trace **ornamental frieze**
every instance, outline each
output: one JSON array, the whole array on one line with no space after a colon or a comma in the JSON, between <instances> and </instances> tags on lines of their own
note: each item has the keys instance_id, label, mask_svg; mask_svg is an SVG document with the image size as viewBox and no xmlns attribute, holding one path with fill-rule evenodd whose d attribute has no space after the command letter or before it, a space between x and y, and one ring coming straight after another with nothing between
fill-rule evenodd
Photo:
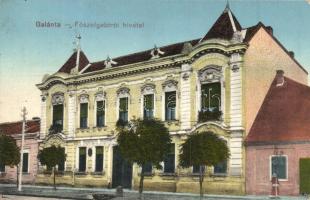
<instances>
[{"instance_id":1,"label":"ornamental frieze","mask_svg":"<svg viewBox=\"0 0 310 200\"><path fill-rule=\"evenodd\" d=\"M57 105L65 103L64 102L64 93L56 93L52 95L52 105Z\"/></svg>"}]
</instances>

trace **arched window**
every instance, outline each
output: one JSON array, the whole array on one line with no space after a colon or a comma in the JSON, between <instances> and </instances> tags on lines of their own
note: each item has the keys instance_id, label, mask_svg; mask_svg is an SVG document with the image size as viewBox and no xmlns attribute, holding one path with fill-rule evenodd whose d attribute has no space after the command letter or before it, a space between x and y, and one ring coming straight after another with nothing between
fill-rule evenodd
<instances>
[{"instance_id":1,"label":"arched window","mask_svg":"<svg viewBox=\"0 0 310 200\"><path fill-rule=\"evenodd\" d=\"M164 99L164 111L165 115L164 117L166 121L176 120L176 116L177 100L177 86L178 82L174 80L168 80L163 83Z\"/></svg>"},{"instance_id":2,"label":"arched window","mask_svg":"<svg viewBox=\"0 0 310 200\"><path fill-rule=\"evenodd\" d=\"M64 110L64 105L63 107L64 101L64 94L62 93L56 93L52 95L52 103L53 107L52 116L53 122L52 120L52 125L58 133L58 131L62 131L63 129Z\"/></svg>"},{"instance_id":3,"label":"arched window","mask_svg":"<svg viewBox=\"0 0 310 200\"><path fill-rule=\"evenodd\" d=\"M87 94L83 94L81 95L80 96L80 128L87 128L88 124L88 96Z\"/></svg>"},{"instance_id":4,"label":"arched window","mask_svg":"<svg viewBox=\"0 0 310 200\"><path fill-rule=\"evenodd\" d=\"M95 95L96 117L96 125L97 127L101 127L105 126L105 115L106 111L105 104L106 104L105 99L105 93L101 92L100 92Z\"/></svg>"},{"instance_id":5,"label":"arched window","mask_svg":"<svg viewBox=\"0 0 310 200\"><path fill-rule=\"evenodd\" d=\"M155 85L153 84L147 84L143 86L142 86L141 90L143 103L143 118L150 119L154 117L155 105Z\"/></svg>"}]
</instances>

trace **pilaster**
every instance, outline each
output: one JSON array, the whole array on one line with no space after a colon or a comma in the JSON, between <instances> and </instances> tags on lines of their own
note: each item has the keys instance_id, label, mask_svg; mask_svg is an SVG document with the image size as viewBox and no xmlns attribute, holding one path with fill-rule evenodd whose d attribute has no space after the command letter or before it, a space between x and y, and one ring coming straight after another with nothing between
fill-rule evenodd
<instances>
[{"instance_id":1,"label":"pilaster","mask_svg":"<svg viewBox=\"0 0 310 200\"><path fill-rule=\"evenodd\" d=\"M180 86L180 115L181 129L190 129L191 127L191 118L190 120L191 114L191 110L190 85L190 76L192 72L192 67L188 64L183 64L181 69Z\"/></svg>"}]
</instances>

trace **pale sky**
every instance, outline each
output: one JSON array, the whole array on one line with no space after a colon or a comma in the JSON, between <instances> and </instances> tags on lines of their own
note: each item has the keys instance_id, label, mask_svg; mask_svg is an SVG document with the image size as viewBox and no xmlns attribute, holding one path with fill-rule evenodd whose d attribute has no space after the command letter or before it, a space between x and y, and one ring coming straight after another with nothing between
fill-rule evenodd
<instances>
[{"instance_id":1,"label":"pale sky","mask_svg":"<svg viewBox=\"0 0 310 200\"><path fill-rule=\"evenodd\" d=\"M82 37L81 43L82 49L86 54L91 62L105 59L107 55L114 57L152 48L154 44L160 46L202 37L209 29L225 8L226 0L131 0L129 5L127 0L69 0L63 1L57 0L0 0L0 118L0 122L21 120L20 114L22 106L26 106L29 113L27 119L40 115L40 92L34 85L40 82L45 73L52 74L58 70L73 52L75 34L80 33ZM242 26L246 27L254 25L261 21L267 26L273 26L274 34L287 49L295 52L295 58L310 72L310 4L304 0L284 0L262 1L248 0L230 0L230 7ZM74 22L91 23L116 23L121 25L117 28L94 28L76 27ZM61 27L45 28L35 26L37 21L55 23L59 23ZM144 27L139 29L122 27L122 23L143 23Z\"/></svg>"}]
</instances>

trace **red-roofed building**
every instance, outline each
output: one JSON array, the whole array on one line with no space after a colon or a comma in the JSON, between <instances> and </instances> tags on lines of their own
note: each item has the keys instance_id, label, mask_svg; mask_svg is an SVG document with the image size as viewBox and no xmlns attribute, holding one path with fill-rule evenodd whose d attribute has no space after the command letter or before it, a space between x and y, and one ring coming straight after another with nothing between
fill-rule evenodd
<instances>
[{"instance_id":1,"label":"red-roofed building","mask_svg":"<svg viewBox=\"0 0 310 200\"><path fill-rule=\"evenodd\" d=\"M271 85L267 94L245 141L246 147L246 190L248 194L262 195L266 195L270 194L272 185L271 179L274 174L278 176L280 184L279 189L281 195L296 195L300 194L299 183L300 183L299 164L301 158L310 158L310 87L299 83L283 75L283 71L279 70L274 80ZM308 172L310 175L310 167Z\"/></svg>"},{"instance_id":2,"label":"red-roofed building","mask_svg":"<svg viewBox=\"0 0 310 200\"><path fill-rule=\"evenodd\" d=\"M27 120L25 128L25 138L23 154L23 176L22 180L24 184L25 183L34 184L37 172L38 166L37 158L38 152L38 139L40 132L40 118L37 119ZM16 122L9 122L0 124L0 133L8 135L12 137L16 140L17 145L20 147L21 145L22 121ZM0 164L0 183L15 183L17 179L17 168L15 167L11 168L10 166L5 166Z\"/></svg>"}]
</instances>

